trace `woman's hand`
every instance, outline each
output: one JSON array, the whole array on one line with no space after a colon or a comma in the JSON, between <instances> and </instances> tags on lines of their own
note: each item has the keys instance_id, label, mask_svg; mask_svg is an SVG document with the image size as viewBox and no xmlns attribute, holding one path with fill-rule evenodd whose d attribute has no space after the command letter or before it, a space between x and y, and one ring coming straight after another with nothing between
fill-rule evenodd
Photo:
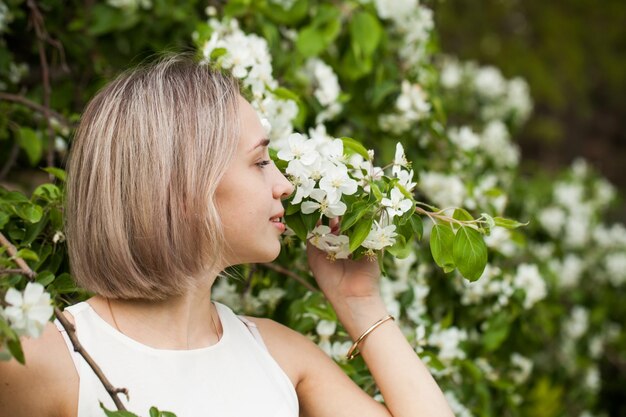
<instances>
[{"instance_id":1,"label":"woman's hand","mask_svg":"<svg viewBox=\"0 0 626 417\"><path fill-rule=\"evenodd\" d=\"M374 322L386 314L386 309L380 295L379 283L380 279L380 269L377 260L364 257L358 260L345 259L329 260L326 253L307 242L307 251L309 266L320 288L333 306L341 322L354 339ZM336 234L339 229L339 222L336 218L330 221L331 230Z\"/></svg>"}]
</instances>

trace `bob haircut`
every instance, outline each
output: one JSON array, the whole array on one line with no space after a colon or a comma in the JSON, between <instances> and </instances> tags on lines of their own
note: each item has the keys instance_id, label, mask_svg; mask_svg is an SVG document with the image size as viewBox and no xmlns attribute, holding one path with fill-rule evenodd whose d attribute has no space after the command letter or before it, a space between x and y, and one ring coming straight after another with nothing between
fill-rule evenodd
<instances>
[{"instance_id":1,"label":"bob haircut","mask_svg":"<svg viewBox=\"0 0 626 417\"><path fill-rule=\"evenodd\" d=\"M214 195L219 182L235 152L240 134L238 105L239 85L233 77L185 56L172 56L124 73L101 90L88 104L81 118L69 156L66 202L66 231L71 270L78 284L88 290L109 298L158 300L181 293L193 287L200 275L223 266L225 243Z\"/></svg>"}]
</instances>

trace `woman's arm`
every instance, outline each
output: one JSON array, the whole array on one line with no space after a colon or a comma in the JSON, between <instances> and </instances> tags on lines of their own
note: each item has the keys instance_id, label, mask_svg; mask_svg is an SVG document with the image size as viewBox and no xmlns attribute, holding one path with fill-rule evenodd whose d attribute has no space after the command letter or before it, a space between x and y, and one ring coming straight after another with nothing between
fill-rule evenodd
<instances>
[{"instance_id":1,"label":"woman's arm","mask_svg":"<svg viewBox=\"0 0 626 417\"><path fill-rule=\"evenodd\" d=\"M377 328L360 344L359 349L383 396L387 407L393 417L442 416L454 416L443 394L426 367L409 344L395 322L388 320ZM320 287L335 309L339 319L354 341L374 323L389 314L380 296L379 283L380 270L377 263L364 258L358 261L346 260L328 261L325 253L308 244L309 264Z\"/></svg>"}]
</instances>

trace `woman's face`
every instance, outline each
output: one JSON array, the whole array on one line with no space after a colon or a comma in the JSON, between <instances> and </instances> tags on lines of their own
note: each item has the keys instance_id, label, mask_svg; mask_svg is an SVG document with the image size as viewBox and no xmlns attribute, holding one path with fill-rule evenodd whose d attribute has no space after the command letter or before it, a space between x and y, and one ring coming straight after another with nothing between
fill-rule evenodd
<instances>
[{"instance_id":1,"label":"woman's face","mask_svg":"<svg viewBox=\"0 0 626 417\"><path fill-rule=\"evenodd\" d=\"M293 186L276 167L270 159L267 146L269 142L255 110L245 99L239 96L239 107L241 123L241 135L236 152L216 191L216 200L228 246L226 256L229 265L244 263L268 262L276 258L280 251L280 235L284 230L284 224L281 223L284 212L281 200L293 192Z\"/></svg>"}]
</instances>

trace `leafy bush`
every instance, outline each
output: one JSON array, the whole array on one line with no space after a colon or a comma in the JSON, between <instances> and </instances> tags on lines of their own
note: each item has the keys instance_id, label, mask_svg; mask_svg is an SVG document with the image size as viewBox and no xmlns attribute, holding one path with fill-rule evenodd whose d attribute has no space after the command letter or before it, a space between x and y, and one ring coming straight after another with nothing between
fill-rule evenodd
<instances>
[{"instance_id":1,"label":"leafy bush","mask_svg":"<svg viewBox=\"0 0 626 417\"><path fill-rule=\"evenodd\" d=\"M558 178L519 177L519 151L512 139L533 109L527 85L521 78L506 80L497 69L460 61L438 51L431 9L413 0L328 2L308 0L228 1L222 8L207 7L208 22L195 2L113 0L88 8L78 4L69 9L54 1L38 3L40 15L31 2L0 1L0 109L0 141L2 173L9 181L0 191L0 231L17 249L17 255L1 252L0 291L6 292L4 314L0 316L0 339L6 347L2 357L21 357L18 335L36 332L40 318L16 307L29 278L43 285L57 307L89 297L72 283L65 252L62 212L63 160L81 107L103 81L138 57L191 41L201 57L231 70L241 80L254 107L270 122L275 160L298 186L301 199L287 208L287 222L294 234L284 234L283 251L274 264L237 266L231 272L241 279L217 281L212 296L245 314L269 316L313 338L367 393L380 397L362 359L344 360L350 340L309 275L302 240L316 225L322 201L305 189L311 177L289 167L295 143L309 142L341 150L334 157L347 166L365 201L344 193L343 210L348 246L355 256L367 254L367 248L357 248L390 217L397 222L381 260L383 298L411 343L436 376L457 416L588 416L606 413L611 405L599 402L602 359L624 366L626 341L622 326L626 312L619 296L626 283L626 228L603 223L603 214L616 196L611 185L580 160ZM20 174L44 166L51 180L37 186L29 197L18 191ZM464 251L455 242L461 235L479 250ZM31 278L17 271L19 258L35 271ZM383 178L375 165L391 162ZM503 216L530 222L523 229ZM27 18L40 33L27 32ZM411 201L411 210L400 210L405 199ZM318 177L310 187L323 187ZM39 47L47 58L40 61Z\"/></svg>"}]
</instances>

